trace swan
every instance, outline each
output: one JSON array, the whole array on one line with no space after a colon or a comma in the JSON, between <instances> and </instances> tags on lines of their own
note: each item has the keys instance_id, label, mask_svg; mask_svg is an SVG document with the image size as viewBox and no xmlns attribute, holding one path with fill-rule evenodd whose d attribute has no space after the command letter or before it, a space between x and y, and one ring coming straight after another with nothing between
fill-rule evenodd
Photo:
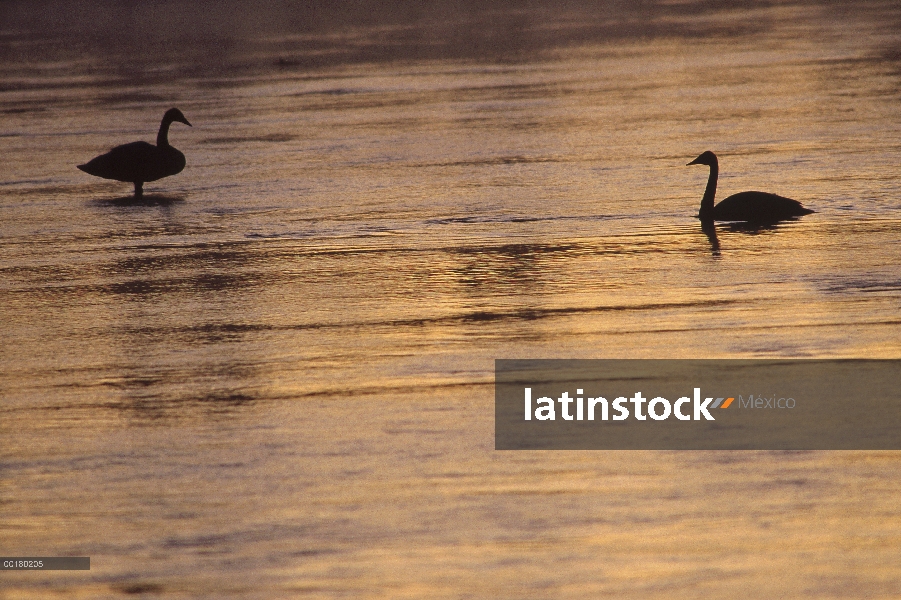
<instances>
[{"instance_id":1,"label":"swan","mask_svg":"<svg viewBox=\"0 0 901 600\"><path fill-rule=\"evenodd\" d=\"M183 170L186 164L185 156L179 151L171 146L168 141L168 128L173 121L191 125L178 108L172 108L165 113L162 119L155 146L143 141L120 145L82 165L76 167L89 174L108 179L134 183L136 197L140 198L143 193L143 183L156 180L179 173Z\"/></svg>"},{"instance_id":2,"label":"swan","mask_svg":"<svg viewBox=\"0 0 901 600\"><path fill-rule=\"evenodd\" d=\"M710 166L710 175L697 217L703 221L738 221L764 223L771 223L789 218L813 213L813 211L802 206L798 201L774 194L756 191L746 191L729 196L714 207L714 201L718 176L718 159L712 151L706 151L686 165L704 164Z\"/></svg>"}]
</instances>

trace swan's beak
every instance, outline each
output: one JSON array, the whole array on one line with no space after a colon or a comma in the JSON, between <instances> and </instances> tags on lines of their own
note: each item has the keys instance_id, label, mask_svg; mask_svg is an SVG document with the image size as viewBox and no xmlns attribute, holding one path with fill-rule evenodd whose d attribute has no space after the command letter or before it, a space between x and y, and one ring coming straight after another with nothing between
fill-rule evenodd
<instances>
[{"instance_id":1,"label":"swan's beak","mask_svg":"<svg viewBox=\"0 0 901 600\"><path fill-rule=\"evenodd\" d=\"M192 126L190 122L185 118L184 118L180 121L183 123L189 126Z\"/></svg>"},{"instance_id":2,"label":"swan's beak","mask_svg":"<svg viewBox=\"0 0 901 600\"><path fill-rule=\"evenodd\" d=\"M700 164L698 160L702 157L699 156L699 157L688 163L685 165L688 166L698 164Z\"/></svg>"}]
</instances>

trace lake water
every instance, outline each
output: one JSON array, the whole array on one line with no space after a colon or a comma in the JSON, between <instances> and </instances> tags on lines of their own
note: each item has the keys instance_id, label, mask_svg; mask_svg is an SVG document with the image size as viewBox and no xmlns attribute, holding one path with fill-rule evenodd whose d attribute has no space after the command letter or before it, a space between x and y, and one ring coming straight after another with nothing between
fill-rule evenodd
<instances>
[{"instance_id":1,"label":"lake water","mask_svg":"<svg viewBox=\"0 0 901 600\"><path fill-rule=\"evenodd\" d=\"M901 455L895 452L495 452L492 367L496 358L901 357L901 7L892 2L682 3L457 3L424 9L413 3L362 2L339 10L324 3L230 3L143 3L11 2L0 4L0 388L0 553L10 556L90 555L91 571L0 573L1 598L896 598L901 596ZM131 185L91 177L73 168L119 143L154 139L162 113L177 105L194 126L172 125L169 140L188 157L184 173L146 185L144 201L129 200ZM685 164L708 148L720 156L719 198L751 188L794 197L816 213L771 228L702 230L696 217L708 169Z\"/></svg>"}]
</instances>

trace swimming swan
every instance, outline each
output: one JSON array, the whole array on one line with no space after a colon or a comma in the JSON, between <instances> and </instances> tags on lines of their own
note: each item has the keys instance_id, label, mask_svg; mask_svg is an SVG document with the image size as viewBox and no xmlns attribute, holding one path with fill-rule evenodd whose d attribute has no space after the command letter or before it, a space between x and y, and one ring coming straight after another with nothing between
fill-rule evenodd
<instances>
[{"instance_id":1,"label":"swimming swan","mask_svg":"<svg viewBox=\"0 0 901 600\"><path fill-rule=\"evenodd\" d=\"M176 121L191 126L179 109L173 107L164 114L158 133L156 146L143 141L120 145L82 165L76 167L89 174L108 179L133 183L135 188L135 197L141 198L143 191L143 183L156 180L179 173L183 170L186 164L185 155L168 144L168 130L171 123Z\"/></svg>"},{"instance_id":2,"label":"swimming swan","mask_svg":"<svg viewBox=\"0 0 901 600\"><path fill-rule=\"evenodd\" d=\"M730 196L714 206L714 200L718 176L718 159L712 151L706 151L687 165L701 164L710 166L710 175L697 217L703 221L738 221L762 223L771 223L793 217L809 214L815 212L804 207L797 201L774 194L756 191L741 192Z\"/></svg>"}]
</instances>

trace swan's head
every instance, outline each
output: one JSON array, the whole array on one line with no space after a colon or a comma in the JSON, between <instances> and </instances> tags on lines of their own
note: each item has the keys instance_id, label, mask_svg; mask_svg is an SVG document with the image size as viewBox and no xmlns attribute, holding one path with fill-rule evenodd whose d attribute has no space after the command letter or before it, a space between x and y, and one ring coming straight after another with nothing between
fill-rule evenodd
<instances>
[{"instance_id":1,"label":"swan's head","mask_svg":"<svg viewBox=\"0 0 901 600\"><path fill-rule=\"evenodd\" d=\"M163 120L170 122L178 122L183 123L191 127L191 125L178 108L172 108L167 111L164 116Z\"/></svg>"},{"instance_id":2,"label":"swan's head","mask_svg":"<svg viewBox=\"0 0 901 600\"><path fill-rule=\"evenodd\" d=\"M710 151L706 151L692 161L686 164L689 165L694 165L698 164L707 165L712 167L717 165L717 158L715 154Z\"/></svg>"}]
</instances>

